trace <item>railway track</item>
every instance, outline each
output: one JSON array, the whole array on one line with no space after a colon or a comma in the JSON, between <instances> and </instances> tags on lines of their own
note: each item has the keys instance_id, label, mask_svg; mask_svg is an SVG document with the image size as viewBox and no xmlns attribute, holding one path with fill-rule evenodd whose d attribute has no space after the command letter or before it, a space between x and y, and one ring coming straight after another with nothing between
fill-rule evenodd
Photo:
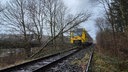
<instances>
[{"instance_id":1,"label":"railway track","mask_svg":"<svg viewBox=\"0 0 128 72\"><path fill-rule=\"evenodd\" d=\"M60 61L61 61L66 58L72 55L80 50L81 49L74 49L61 53L59 53L52 55L42 58L35 60L25 63L18 65L8 68L0 70L0 72L41 72L49 67L54 64Z\"/></svg>"},{"instance_id":2,"label":"railway track","mask_svg":"<svg viewBox=\"0 0 128 72\"><path fill-rule=\"evenodd\" d=\"M0 70L0 72L48 72L46 71L54 66L58 66L56 65L59 64L61 62L62 62L67 59L70 58L70 57L75 55L76 53L79 57L79 52L82 51L85 52L86 53L85 51L88 49L89 49L89 47L85 49L84 50L84 51L83 50L83 49L78 48L72 49L68 51L62 52L64 53L59 53L45 57L34 60L29 62L18 65L4 69ZM93 50L91 54L90 53L90 58L88 59L88 63L85 71L88 72L92 57ZM77 72L76 70L75 72Z\"/></svg>"},{"instance_id":3,"label":"railway track","mask_svg":"<svg viewBox=\"0 0 128 72\"><path fill-rule=\"evenodd\" d=\"M43 72L89 72L91 69L91 62L93 57L94 45L91 46L87 48L82 49L76 53L66 59L51 66L43 70ZM84 63L83 61L84 57L88 55L89 57L84 60ZM72 64L72 62L75 62L75 64ZM76 64L81 63L78 65ZM75 61L78 60L77 62Z\"/></svg>"}]
</instances>

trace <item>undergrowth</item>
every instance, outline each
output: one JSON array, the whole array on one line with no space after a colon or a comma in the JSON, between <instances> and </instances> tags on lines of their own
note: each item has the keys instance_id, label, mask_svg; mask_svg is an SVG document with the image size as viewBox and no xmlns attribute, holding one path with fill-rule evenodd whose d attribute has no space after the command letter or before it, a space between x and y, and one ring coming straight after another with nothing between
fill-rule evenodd
<instances>
[{"instance_id":1,"label":"undergrowth","mask_svg":"<svg viewBox=\"0 0 128 72\"><path fill-rule=\"evenodd\" d=\"M114 57L108 56L102 53L99 53L95 51L93 58L92 65L92 72L128 72L128 60L124 60L126 61L120 59L116 57Z\"/></svg>"}]
</instances>

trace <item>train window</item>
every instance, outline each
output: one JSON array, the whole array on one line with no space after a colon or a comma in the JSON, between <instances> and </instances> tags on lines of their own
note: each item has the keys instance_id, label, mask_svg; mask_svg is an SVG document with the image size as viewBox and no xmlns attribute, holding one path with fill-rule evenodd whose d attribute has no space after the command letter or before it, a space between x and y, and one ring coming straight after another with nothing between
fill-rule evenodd
<instances>
[{"instance_id":1,"label":"train window","mask_svg":"<svg viewBox=\"0 0 128 72\"><path fill-rule=\"evenodd\" d=\"M74 36L81 36L82 34L82 32L80 31L75 31L74 34Z\"/></svg>"},{"instance_id":2,"label":"train window","mask_svg":"<svg viewBox=\"0 0 128 72\"><path fill-rule=\"evenodd\" d=\"M78 36L82 36L82 33L83 29L76 29L72 31L71 30L70 35L71 37Z\"/></svg>"}]
</instances>

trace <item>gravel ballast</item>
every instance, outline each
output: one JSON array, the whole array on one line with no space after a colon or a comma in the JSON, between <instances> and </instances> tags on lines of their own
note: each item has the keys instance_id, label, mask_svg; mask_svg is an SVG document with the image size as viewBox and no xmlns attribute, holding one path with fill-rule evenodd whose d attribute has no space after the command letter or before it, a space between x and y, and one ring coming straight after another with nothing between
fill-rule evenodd
<instances>
[{"instance_id":1,"label":"gravel ballast","mask_svg":"<svg viewBox=\"0 0 128 72\"><path fill-rule=\"evenodd\" d=\"M72 56L68 58L65 60L64 60L61 62L53 66L45 71L43 72L81 72L85 71L86 66L89 59L89 56L91 51L91 47L87 47L89 48L85 48L81 50Z\"/></svg>"}]
</instances>

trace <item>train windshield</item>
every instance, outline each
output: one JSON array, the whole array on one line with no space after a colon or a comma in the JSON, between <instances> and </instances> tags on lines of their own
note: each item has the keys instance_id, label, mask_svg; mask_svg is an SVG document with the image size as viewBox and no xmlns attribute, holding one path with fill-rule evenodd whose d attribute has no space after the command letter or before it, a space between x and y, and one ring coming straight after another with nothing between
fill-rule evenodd
<instances>
[{"instance_id":1,"label":"train windshield","mask_svg":"<svg viewBox=\"0 0 128 72\"><path fill-rule=\"evenodd\" d=\"M74 31L74 36L81 36L82 34L82 29L78 29Z\"/></svg>"}]
</instances>

